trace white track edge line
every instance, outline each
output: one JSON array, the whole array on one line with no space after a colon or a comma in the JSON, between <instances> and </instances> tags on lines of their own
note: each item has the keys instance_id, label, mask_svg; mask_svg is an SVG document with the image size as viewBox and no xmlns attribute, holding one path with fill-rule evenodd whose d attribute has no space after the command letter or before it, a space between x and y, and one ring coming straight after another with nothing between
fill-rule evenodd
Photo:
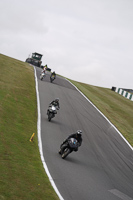
<instances>
[{"instance_id":1,"label":"white track edge line","mask_svg":"<svg viewBox=\"0 0 133 200\"><path fill-rule=\"evenodd\" d=\"M96 110L107 120L110 124L118 133L127 144L131 149L133 152L133 148L130 144L125 138L122 134L121 132L120 134L120 132L109 120L96 106L82 93L75 85L65 78L66 80L74 86L77 91L81 93L81 96L82 94L84 98L85 97L87 101L89 101Z\"/></svg>"},{"instance_id":2,"label":"white track edge line","mask_svg":"<svg viewBox=\"0 0 133 200\"><path fill-rule=\"evenodd\" d=\"M38 138L38 143L40 154L41 159L43 164L43 166L45 170L50 182L51 182L51 184L54 189L60 200L64 200L56 186L52 177L49 171L44 158L43 153L42 147L41 132L41 119L40 104L39 92L38 87L38 82L36 74L36 70L35 66L33 66L34 68L35 81L36 87L37 104L38 114L37 126Z\"/></svg>"}]
</instances>

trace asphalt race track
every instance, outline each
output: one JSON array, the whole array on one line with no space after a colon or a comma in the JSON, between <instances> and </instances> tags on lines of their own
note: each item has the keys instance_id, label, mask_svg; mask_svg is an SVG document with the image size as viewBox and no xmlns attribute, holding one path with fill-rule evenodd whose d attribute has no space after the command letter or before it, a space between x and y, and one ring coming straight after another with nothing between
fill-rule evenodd
<instances>
[{"instance_id":1,"label":"asphalt race track","mask_svg":"<svg viewBox=\"0 0 133 200\"><path fill-rule=\"evenodd\" d=\"M132 150L121 137L118 133L104 117L76 90L74 86L64 79L58 76L54 82L50 84L49 73L42 82L39 77L41 69L37 67L36 70L37 73L41 113L41 135L44 157L50 173L60 193L65 200L133 200L133 152ZM64 161L58 153L60 145L64 139L66 139L69 134L73 133L80 128L83 132L83 142L78 152L72 152ZM46 114L49 103L57 97L60 99L60 109L55 117L49 122Z\"/></svg>"}]
</instances>

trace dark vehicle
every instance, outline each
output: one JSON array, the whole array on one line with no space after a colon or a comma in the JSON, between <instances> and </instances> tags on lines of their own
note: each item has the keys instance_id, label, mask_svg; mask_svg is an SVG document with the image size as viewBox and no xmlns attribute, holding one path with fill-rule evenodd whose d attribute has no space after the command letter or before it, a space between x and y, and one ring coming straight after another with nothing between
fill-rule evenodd
<instances>
[{"instance_id":1,"label":"dark vehicle","mask_svg":"<svg viewBox=\"0 0 133 200\"><path fill-rule=\"evenodd\" d=\"M67 139L69 140L67 141L60 147L59 154L61 154L62 159L66 158L72 151L77 151L78 145L79 147L78 141L74 138L69 138L71 139Z\"/></svg>"},{"instance_id":2,"label":"dark vehicle","mask_svg":"<svg viewBox=\"0 0 133 200\"><path fill-rule=\"evenodd\" d=\"M51 119L55 117L55 114L57 114L57 110L55 106L53 104L51 107L50 105L47 111L48 119L50 122L51 120Z\"/></svg>"},{"instance_id":3,"label":"dark vehicle","mask_svg":"<svg viewBox=\"0 0 133 200\"><path fill-rule=\"evenodd\" d=\"M32 53L32 57L31 58L27 58L25 62L26 62L38 67L41 67L42 61L41 60L43 55L36 52L34 53Z\"/></svg>"}]
</instances>

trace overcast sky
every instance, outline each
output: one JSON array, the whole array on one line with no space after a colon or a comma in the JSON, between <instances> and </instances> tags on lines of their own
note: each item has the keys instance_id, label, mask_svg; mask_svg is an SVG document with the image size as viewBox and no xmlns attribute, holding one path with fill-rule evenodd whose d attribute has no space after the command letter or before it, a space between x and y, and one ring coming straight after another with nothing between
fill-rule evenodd
<instances>
[{"instance_id":1,"label":"overcast sky","mask_svg":"<svg viewBox=\"0 0 133 200\"><path fill-rule=\"evenodd\" d=\"M25 0L21 1L17 0L0 0L0 52L1 53L19 60L24 61L34 52L37 52L43 54L43 65L47 64L53 71L68 78L78 81L101 87L112 88L112 86L133 89L133 0L53 0Z\"/></svg>"}]
</instances>

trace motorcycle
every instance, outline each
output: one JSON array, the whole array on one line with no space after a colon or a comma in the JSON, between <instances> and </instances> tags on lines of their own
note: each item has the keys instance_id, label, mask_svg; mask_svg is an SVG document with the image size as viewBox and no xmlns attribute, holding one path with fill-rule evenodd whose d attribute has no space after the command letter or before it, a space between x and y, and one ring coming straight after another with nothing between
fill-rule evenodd
<instances>
[{"instance_id":1,"label":"motorcycle","mask_svg":"<svg viewBox=\"0 0 133 200\"><path fill-rule=\"evenodd\" d=\"M73 151L77 151L78 149L79 144L78 141L74 138L69 138L71 139L67 139L69 140L62 145L61 146L59 151L59 155L60 153L63 160L64 159Z\"/></svg>"},{"instance_id":2,"label":"motorcycle","mask_svg":"<svg viewBox=\"0 0 133 200\"><path fill-rule=\"evenodd\" d=\"M40 75L40 80L44 80L42 79L46 76L45 72L42 71Z\"/></svg>"},{"instance_id":3,"label":"motorcycle","mask_svg":"<svg viewBox=\"0 0 133 200\"><path fill-rule=\"evenodd\" d=\"M57 114L57 110L55 106L53 105L49 107L47 113L49 122L50 120L51 122L51 119L55 117L55 114Z\"/></svg>"},{"instance_id":4,"label":"motorcycle","mask_svg":"<svg viewBox=\"0 0 133 200\"><path fill-rule=\"evenodd\" d=\"M55 75L51 75L53 76L50 76L50 82L52 83L54 81L55 77Z\"/></svg>"}]
</instances>

